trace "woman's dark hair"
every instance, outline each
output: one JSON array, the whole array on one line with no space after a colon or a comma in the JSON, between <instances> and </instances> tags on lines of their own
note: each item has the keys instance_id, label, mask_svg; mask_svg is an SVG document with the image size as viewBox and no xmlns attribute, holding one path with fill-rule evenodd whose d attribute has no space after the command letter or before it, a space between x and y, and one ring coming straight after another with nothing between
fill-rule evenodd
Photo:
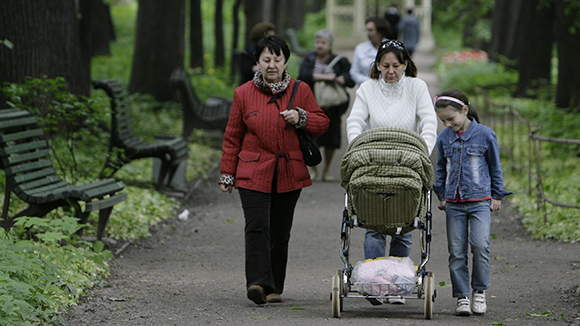
<instances>
[{"instance_id":1,"label":"woman's dark hair","mask_svg":"<svg viewBox=\"0 0 580 326\"><path fill-rule=\"evenodd\" d=\"M378 16L376 16L372 17L366 18L365 25L370 22L373 22L377 31L381 34L383 38L390 34L391 28L390 24L389 23L385 18Z\"/></svg>"},{"instance_id":2,"label":"woman's dark hair","mask_svg":"<svg viewBox=\"0 0 580 326\"><path fill-rule=\"evenodd\" d=\"M444 99L440 99L440 97L450 97L458 100L464 103L468 108L467 118L477 121L479 124L479 118L475 109L471 104L467 96L461 91L457 89L449 89L442 92L436 96L434 105L436 110L442 108L450 106L455 110L460 112L463 108L463 106L455 101Z\"/></svg>"},{"instance_id":3,"label":"woman's dark hair","mask_svg":"<svg viewBox=\"0 0 580 326\"><path fill-rule=\"evenodd\" d=\"M288 62L290 55L290 49L285 40L281 36L275 35L270 35L265 37L258 41L254 53L254 57L256 62L258 62L261 55L264 49L268 48L271 53L278 56L282 53L285 59L285 63Z\"/></svg>"},{"instance_id":4,"label":"woman's dark hair","mask_svg":"<svg viewBox=\"0 0 580 326\"><path fill-rule=\"evenodd\" d=\"M267 33L271 31L275 31L275 25L269 22L262 22L255 24L251 29L249 35L250 33L250 39L252 43L256 43L261 39L265 37Z\"/></svg>"},{"instance_id":5,"label":"woman's dark hair","mask_svg":"<svg viewBox=\"0 0 580 326\"><path fill-rule=\"evenodd\" d=\"M383 42L379 46L378 51L370 72L370 77L373 79L379 79L381 75L380 71L378 70L377 65L381 60L383 56L390 52L392 52L396 57L401 64L407 63L407 66L405 70L405 75L409 77L417 77L417 68L410 56L406 48L402 42L395 40L388 40Z\"/></svg>"}]
</instances>

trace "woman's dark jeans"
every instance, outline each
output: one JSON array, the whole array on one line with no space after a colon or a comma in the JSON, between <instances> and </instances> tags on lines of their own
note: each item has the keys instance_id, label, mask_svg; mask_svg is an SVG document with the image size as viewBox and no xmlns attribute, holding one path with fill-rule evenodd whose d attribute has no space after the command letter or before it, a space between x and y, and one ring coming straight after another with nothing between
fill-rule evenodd
<instances>
[{"instance_id":1,"label":"woman's dark jeans","mask_svg":"<svg viewBox=\"0 0 580 326\"><path fill-rule=\"evenodd\" d=\"M240 188L239 193L245 218L245 254L246 260L245 264L247 287L254 285L260 285L264 287L266 294L274 292L279 294L283 292L288 254L288 246L295 207L300 194L301 190L284 193L266 193Z\"/></svg>"}]
</instances>

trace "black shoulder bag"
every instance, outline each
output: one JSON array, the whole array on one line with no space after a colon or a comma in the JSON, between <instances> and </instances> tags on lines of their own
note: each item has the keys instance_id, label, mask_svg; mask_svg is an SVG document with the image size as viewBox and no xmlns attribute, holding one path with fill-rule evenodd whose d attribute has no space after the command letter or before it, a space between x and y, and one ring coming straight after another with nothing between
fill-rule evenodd
<instances>
[{"instance_id":1,"label":"black shoulder bag","mask_svg":"<svg viewBox=\"0 0 580 326\"><path fill-rule=\"evenodd\" d=\"M303 129L295 128L296 132L298 136L301 150L303 154L305 164L309 166L315 166L319 164L322 160L321 153L317 145L312 136L305 132ZM296 91L297 91L300 80L296 80L292 91L290 101L287 110L291 110Z\"/></svg>"}]
</instances>

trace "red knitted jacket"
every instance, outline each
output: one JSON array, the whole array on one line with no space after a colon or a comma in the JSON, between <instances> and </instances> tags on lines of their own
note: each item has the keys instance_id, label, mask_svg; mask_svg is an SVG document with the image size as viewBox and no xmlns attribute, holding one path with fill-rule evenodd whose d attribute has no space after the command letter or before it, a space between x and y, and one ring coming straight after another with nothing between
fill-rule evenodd
<instances>
[{"instance_id":1,"label":"red knitted jacket","mask_svg":"<svg viewBox=\"0 0 580 326\"><path fill-rule=\"evenodd\" d=\"M273 177L277 167L277 193L287 192L303 188L312 184L308 170L304 162L295 128L286 128L286 122L280 113L287 109L291 95L292 89L296 80L292 78L284 94L279 99L268 103L273 97L272 93L262 91L251 81L240 86L235 90L231 112L224 136L220 170L221 174L236 176L235 186L267 193L272 191ZM293 107L303 108L307 113L307 123L303 130L317 138L326 131L330 120L319 107L307 83L300 83L294 99Z\"/></svg>"}]
</instances>

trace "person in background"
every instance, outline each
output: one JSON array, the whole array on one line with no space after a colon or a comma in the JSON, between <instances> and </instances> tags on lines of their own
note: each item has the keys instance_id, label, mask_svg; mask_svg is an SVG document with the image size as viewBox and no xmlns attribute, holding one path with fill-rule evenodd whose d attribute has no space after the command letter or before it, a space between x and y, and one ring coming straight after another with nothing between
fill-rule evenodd
<instances>
[{"instance_id":1,"label":"person in background","mask_svg":"<svg viewBox=\"0 0 580 326\"><path fill-rule=\"evenodd\" d=\"M240 68L240 85L247 82L252 80L256 71L258 70L258 66L256 63L254 56L254 52L256 44L258 41L266 36L275 34L275 25L269 22L261 22L254 25L250 31L250 39L251 43L240 55L239 70Z\"/></svg>"},{"instance_id":2,"label":"person in background","mask_svg":"<svg viewBox=\"0 0 580 326\"><path fill-rule=\"evenodd\" d=\"M334 81L344 87L354 87L356 83L351 79L349 71L351 66L349 61L346 57L342 56L338 58L332 51L333 36L331 32L327 30L320 30L315 33L315 51L306 55L301 63L299 73L299 79L304 81L314 90L314 83L318 81ZM324 158L324 167L321 177L323 181L333 181L334 179L329 171L335 150L340 148L342 136L341 117L347 111L350 102L347 98L347 101L336 106L321 107L330 120L328 131L316 139L318 146L325 148L323 152ZM314 166L311 173L313 179L316 179L317 170ZM327 69L330 63L334 63L331 69ZM330 71L325 73L325 69Z\"/></svg>"},{"instance_id":3,"label":"person in background","mask_svg":"<svg viewBox=\"0 0 580 326\"><path fill-rule=\"evenodd\" d=\"M350 71L351 78L358 84L361 84L370 79L369 72L373 65L379 44L386 39L386 36L390 31L389 23L382 17L375 16L367 19L365 23L368 40L359 44L355 47L353 60Z\"/></svg>"},{"instance_id":4,"label":"person in background","mask_svg":"<svg viewBox=\"0 0 580 326\"><path fill-rule=\"evenodd\" d=\"M329 119L319 107L307 84L299 83L293 103L293 109L288 110L292 90L296 82L286 70L291 51L282 37L271 34L258 42L254 53L259 69L254 76L253 80L236 88L229 118L223 139L219 184L222 191L231 193L234 187L238 189L245 218L245 266L247 297L255 303L280 302L284 287L288 254L288 248L295 207L303 187L313 185L301 151L296 128L300 128L315 137L320 136L328 129Z\"/></svg>"},{"instance_id":5,"label":"person in background","mask_svg":"<svg viewBox=\"0 0 580 326\"><path fill-rule=\"evenodd\" d=\"M391 4L391 5L387 10L384 15L384 18L389 22L390 28L390 33L386 34L386 38L393 40L397 40L399 35L399 30L397 26L401 18L397 7L395 4Z\"/></svg>"},{"instance_id":6,"label":"person in background","mask_svg":"<svg viewBox=\"0 0 580 326\"><path fill-rule=\"evenodd\" d=\"M407 11L407 15L400 21L398 25L398 29L402 32L403 37L403 41L410 55L412 56L420 37L420 24L418 19L413 13L413 9L409 8Z\"/></svg>"},{"instance_id":7,"label":"person in background","mask_svg":"<svg viewBox=\"0 0 580 326\"><path fill-rule=\"evenodd\" d=\"M477 115L465 94L457 89L449 89L439 94L434 100L436 113L446 128L437 137L438 156L436 166L436 181L433 188L440 202L438 208L446 211L446 223L449 257L449 268L452 285L452 296L457 298L455 313L460 316L468 316L472 313L483 315L487 309L485 292L490 286L489 272L490 268L490 241L491 211L498 211L501 207L501 200L512 192L504 191L503 175L500 159L497 137L493 130L479 123ZM468 248L470 244L472 255L472 264L471 283L468 267ZM470 284L473 298L470 300Z\"/></svg>"},{"instance_id":8,"label":"person in background","mask_svg":"<svg viewBox=\"0 0 580 326\"><path fill-rule=\"evenodd\" d=\"M436 143L437 131L437 117L435 113L427 85L423 80L417 78L417 68L408 53L403 43L395 40L389 40L380 44L370 76L371 79L361 84L356 92L356 96L347 121L347 137L349 144L367 128L390 127L397 127L409 129L418 132L425 141L430 155ZM371 229L367 229L365 234L364 249L365 260L386 256L386 235L375 231ZM389 256L408 257L412 246L412 232L392 236L390 244ZM405 303L404 298L388 298L389 303Z\"/></svg>"}]
</instances>

